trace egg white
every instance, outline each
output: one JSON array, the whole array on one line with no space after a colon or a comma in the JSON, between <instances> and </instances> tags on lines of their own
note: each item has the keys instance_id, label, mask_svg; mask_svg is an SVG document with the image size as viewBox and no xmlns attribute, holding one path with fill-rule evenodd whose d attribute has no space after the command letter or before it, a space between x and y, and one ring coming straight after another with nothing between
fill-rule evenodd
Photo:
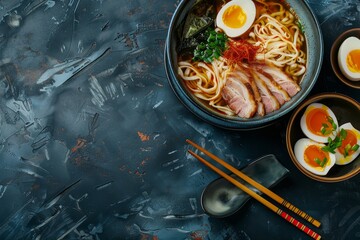
<instances>
[{"instance_id":1,"label":"egg white","mask_svg":"<svg viewBox=\"0 0 360 240\"><path fill-rule=\"evenodd\" d=\"M354 152L350 155L346 157L345 157L340 153L338 149L335 150L336 162L336 164L340 165L344 165L349 163L353 161L360 153L360 147L358 150ZM351 130L356 135L357 139L357 144L360 145L360 134L359 130L355 129L351 123L346 123L342 125L341 125L339 129Z\"/></svg>"},{"instance_id":2,"label":"egg white","mask_svg":"<svg viewBox=\"0 0 360 240\"><path fill-rule=\"evenodd\" d=\"M360 39L359 39L355 37L348 37L340 46L338 52L338 61L339 67L341 71L349 80L356 81L360 81L360 73L356 73L349 70L346 63L346 59L350 51L356 49L360 49Z\"/></svg>"},{"instance_id":3,"label":"egg white","mask_svg":"<svg viewBox=\"0 0 360 240\"><path fill-rule=\"evenodd\" d=\"M325 144L316 142L310 139L306 138L301 138L295 143L294 150L295 156L297 160L305 169L314 174L323 176L327 174L332 167L334 166L336 161L335 154L331 153L329 153L329 158L327 162L324 167L315 167L308 165L305 159L304 155L305 149L311 145L315 145L321 147L325 146Z\"/></svg>"},{"instance_id":4,"label":"egg white","mask_svg":"<svg viewBox=\"0 0 360 240\"><path fill-rule=\"evenodd\" d=\"M232 0L226 4L222 7L217 15L216 20L216 26L223 30L228 37L237 37L241 35L247 31L252 25L255 19L256 13L256 8L254 2L251 0ZM240 6L246 15L246 21L244 25L242 27L238 28L232 28L227 26L223 21L223 15L226 10L233 5L237 5Z\"/></svg>"},{"instance_id":5,"label":"egg white","mask_svg":"<svg viewBox=\"0 0 360 240\"><path fill-rule=\"evenodd\" d=\"M327 143L328 141L328 137L331 137L329 138L334 139L339 128L338 127L336 128L338 129L328 136L320 136L315 134L311 132L307 126L306 121L307 114L313 109L316 108L321 108L325 110L326 110L329 115L333 120L336 125L338 126L338 122L336 117L335 115L330 108L323 104L319 103L311 103L306 109L300 121L300 126L304 134L309 138L317 142L323 143Z\"/></svg>"}]
</instances>

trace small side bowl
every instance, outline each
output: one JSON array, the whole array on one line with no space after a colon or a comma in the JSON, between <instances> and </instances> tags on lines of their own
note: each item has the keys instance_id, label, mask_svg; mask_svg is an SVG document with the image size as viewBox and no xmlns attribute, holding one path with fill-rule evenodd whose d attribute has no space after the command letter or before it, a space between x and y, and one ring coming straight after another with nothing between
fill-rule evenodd
<instances>
[{"instance_id":1,"label":"small side bowl","mask_svg":"<svg viewBox=\"0 0 360 240\"><path fill-rule=\"evenodd\" d=\"M340 35L338 37L334 42L331 48L330 55L330 60L332 68L335 74L338 78L341 81L348 86L356 89L360 89L360 81L354 81L350 80L344 76L339 67L338 62L338 52L339 48L344 40L352 36L356 37L360 39L360 28L355 28L347 30Z\"/></svg>"},{"instance_id":2,"label":"small side bowl","mask_svg":"<svg viewBox=\"0 0 360 240\"><path fill-rule=\"evenodd\" d=\"M317 102L328 106L334 113L337 118L339 126L347 122L351 122L355 129L360 130L360 103L353 99L345 95L337 93L320 93L322 94L315 95L303 102L291 115L286 130L286 143L287 149L292 161L299 170L308 177L321 182L338 182L346 180L357 175L360 171L360 155L350 163L346 165L336 165L331 168L327 175L323 176L320 176L310 172L301 165L296 158L294 152L294 146L297 140L301 138L306 137L300 127L300 120L306 108L309 104Z\"/></svg>"}]
</instances>

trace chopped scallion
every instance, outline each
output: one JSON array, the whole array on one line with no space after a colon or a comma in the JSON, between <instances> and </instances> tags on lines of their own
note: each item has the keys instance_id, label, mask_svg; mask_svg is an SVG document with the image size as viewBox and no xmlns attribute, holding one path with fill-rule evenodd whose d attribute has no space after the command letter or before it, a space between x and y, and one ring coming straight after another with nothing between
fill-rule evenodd
<instances>
[{"instance_id":1,"label":"chopped scallion","mask_svg":"<svg viewBox=\"0 0 360 240\"><path fill-rule=\"evenodd\" d=\"M352 146L351 150L353 151L357 151L359 149L359 145L357 144L356 144Z\"/></svg>"},{"instance_id":2,"label":"chopped scallion","mask_svg":"<svg viewBox=\"0 0 360 240\"><path fill-rule=\"evenodd\" d=\"M212 62L214 59L218 59L219 58L226 47L227 38L225 34L216 32L214 29L208 29L205 33L207 37L205 41L200 43L193 52L194 54L193 60L196 61L204 61L208 63Z\"/></svg>"}]
</instances>

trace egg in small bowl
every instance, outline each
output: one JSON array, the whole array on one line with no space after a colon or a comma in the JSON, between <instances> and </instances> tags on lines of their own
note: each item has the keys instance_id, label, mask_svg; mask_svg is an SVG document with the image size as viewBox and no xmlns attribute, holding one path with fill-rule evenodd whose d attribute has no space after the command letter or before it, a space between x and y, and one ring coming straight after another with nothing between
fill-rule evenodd
<instances>
[{"instance_id":1,"label":"egg in small bowl","mask_svg":"<svg viewBox=\"0 0 360 240\"><path fill-rule=\"evenodd\" d=\"M312 179L317 181L331 183L343 181L356 176L360 173L360 154L352 161L344 165L335 164L326 175L319 175L309 171L302 165L295 155L294 147L297 141L302 138L307 138L299 126L300 121L307 107L313 103L321 103L329 107L333 112L337 118L339 125L338 129L344 128L343 124L347 123L351 123L356 129L360 130L360 103L354 99L346 95L330 92L332 93L321 93L310 97L296 108L292 115L290 116L286 131L286 144L289 155L293 163L303 174ZM339 140L333 140L329 143L323 143L325 150L329 150L331 153L335 153L336 148L339 147Z\"/></svg>"},{"instance_id":2,"label":"egg in small bowl","mask_svg":"<svg viewBox=\"0 0 360 240\"><path fill-rule=\"evenodd\" d=\"M327 174L332 167L334 166L336 161L335 154L325 151L321 148L325 147L325 144L316 142L310 139L306 138L301 138L295 143L294 150L295 155L297 160L305 169L314 174L323 176Z\"/></svg>"},{"instance_id":3,"label":"egg in small bowl","mask_svg":"<svg viewBox=\"0 0 360 240\"><path fill-rule=\"evenodd\" d=\"M317 142L324 143L328 143L328 138L335 139L338 127L338 123L337 119L335 115L331 109L325 105L320 103L311 103L306 109L300 121L300 126L304 134L309 138Z\"/></svg>"},{"instance_id":4,"label":"egg in small bowl","mask_svg":"<svg viewBox=\"0 0 360 240\"><path fill-rule=\"evenodd\" d=\"M252 25L255 19L256 13L256 8L254 2L251 0L232 0L224 5L220 10L216 18L216 23L217 27L223 30L228 37L239 37L249 29Z\"/></svg>"},{"instance_id":5,"label":"egg in small bowl","mask_svg":"<svg viewBox=\"0 0 360 240\"><path fill-rule=\"evenodd\" d=\"M356 81L360 81L360 39L356 37L352 36L344 40L342 44L340 46L338 52L338 59L339 67L341 71L349 80Z\"/></svg>"},{"instance_id":6,"label":"egg in small bowl","mask_svg":"<svg viewBox=\"0 0 360 240\"><path fill-rule=\"evenodd\" d=\"M344 165L349 163L353 161L360 153L360 131L354 128L352 124L348 122L340 126L340 130L338 134L338 137L342 138L342 141L341 146L335 149L336 163L336 164L340 165Z\"/></svg>"}]
</instances>

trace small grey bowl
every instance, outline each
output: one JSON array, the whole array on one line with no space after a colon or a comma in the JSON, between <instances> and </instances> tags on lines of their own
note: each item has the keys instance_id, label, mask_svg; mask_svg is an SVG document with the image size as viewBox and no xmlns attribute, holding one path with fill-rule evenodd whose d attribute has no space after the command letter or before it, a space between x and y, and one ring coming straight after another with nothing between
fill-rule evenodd
<instances>
[{"instance_id":1,"label":"small grey bowl","mask_svg":"<svg viewBox=\"0 0 360 240\"><path fill-rule=\"evenodd\" d=\"M219 218L227 217L235 213L240 210L251 197L224 178L218 178L207 185L207 186L202 193L201 200L201 204L203 209L208 215ZM245 174L262 185L267 188L273 187L288 175L289 171L278 161L274 155L270 154L259 158L241 170ZM258 194L261 194L261 192L233 174L231 176Z\"/></svg>"}]
</instances>

